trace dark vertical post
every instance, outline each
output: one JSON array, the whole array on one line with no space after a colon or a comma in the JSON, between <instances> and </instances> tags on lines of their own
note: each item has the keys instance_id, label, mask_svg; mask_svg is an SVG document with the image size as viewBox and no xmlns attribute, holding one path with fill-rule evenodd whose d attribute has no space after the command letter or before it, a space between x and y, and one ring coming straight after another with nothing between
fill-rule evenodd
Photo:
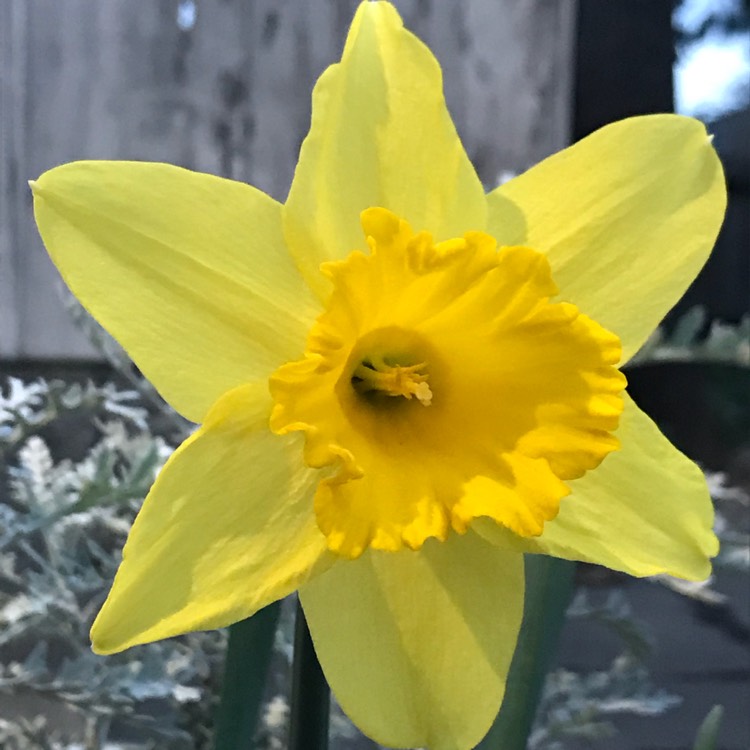
<instances>
[{"instance_id":1,"label":"dark vertical post","mask_svg":"<svg viewBox=\"0 0 750 750\"><path fill-rule=\"evenodd\" d=\"M617 120L636 115L669 112L673 110L673 83L674 39L671 20L674 3L670 0L579 0L575 60L572 140L578 140L604 125Z\"/></svg>"}]
</instances>

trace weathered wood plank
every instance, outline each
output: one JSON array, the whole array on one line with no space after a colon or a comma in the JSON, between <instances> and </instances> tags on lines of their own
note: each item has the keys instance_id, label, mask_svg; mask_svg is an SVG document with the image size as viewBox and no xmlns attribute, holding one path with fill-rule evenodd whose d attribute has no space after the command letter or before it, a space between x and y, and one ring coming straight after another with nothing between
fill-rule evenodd
<instances>
[{"instance_id":1,"label":"weathered wood plank","mask_svg":"<svg viewBox=\"0 0 750 750\"><path fill-rule=\"evenodd\" d=\"M0 3L0 356L19 352L22 329L17 293L21 282L19 268L22 257L19 247L26 222L27 209L23 199L25 194L21 168L25 163L25 146L23 132L25 65L25 5L12 3Z\"/></svg>"},{"instance_id":2,"label":"weathered wood plank","mask_svg":"<svg viewBox=\"0 0 750 750\"><path fill-rule=\"evenodd\" d=\"M122 158L166 161L251 182L281 200L286 196L300 143L310 120L310 91L319 73L339 56L346 29L358 2L354 0L197 0L193 5L175 0L4 0L0 5L2 50L0 168L0 358L66 358L94 356L92 351L64 314L56 293L57 277L34 231L26 180L59 163L82 158ZM397 0L406 23L431 46L444 67L446 96L468 151L485 183L494 184L503 170L518 171L564 145L568 137L574 0L465 0L458 4L431 0Z\"/></svg>"}]
</instances>

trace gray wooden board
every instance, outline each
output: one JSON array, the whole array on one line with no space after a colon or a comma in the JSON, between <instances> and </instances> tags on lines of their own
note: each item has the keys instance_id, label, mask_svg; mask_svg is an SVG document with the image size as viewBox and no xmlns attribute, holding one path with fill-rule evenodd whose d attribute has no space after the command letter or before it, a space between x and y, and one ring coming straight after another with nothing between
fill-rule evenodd
<instances>
[{"instance_id":1,"label":"gray wooden board","mask_svg":"<svg viewBox=\"0 0 750 750\"><path fill-rule=\"evenodd\" d=\"M309 123L311 89L319 73L338 57L357 0L195 0L195 24L177 23L180 0L0 0L0 358L72 358L97 356L64 314L58 292L59 280L43 250L33 224L27 180L60 163L82 158L159 160L248 181L282 200L288 190L298 149ZM467 148L484 182L495 185L502 171L519 171L566 144L568 136L574 0L468 0L458 3L429 0L396 1L408 25L430 45L443 65L447 99Z\"/></svg>"}]
</instances>

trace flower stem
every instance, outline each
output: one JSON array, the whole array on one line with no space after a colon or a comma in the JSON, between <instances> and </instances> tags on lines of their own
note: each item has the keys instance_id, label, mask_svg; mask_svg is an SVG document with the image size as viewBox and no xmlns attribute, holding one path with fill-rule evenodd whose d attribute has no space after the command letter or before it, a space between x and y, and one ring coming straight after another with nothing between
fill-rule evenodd
<instances>
[{"instance_id":1,"label":"flower stem","mask_svg":"<svg viewBox=\"0 0 750 750\"><path fill-rule=\"evenodd\" d=\"M294 654L292 673L291 707L289 750L327 750L330 706L330 691L317 658L302 607L298 600L295 621Z\"/></svg>"},{"instance_id":2,"label":"flower stem","mask_svg":"<svg viewBox=\"0 0 750 750\"><path fill-rule=\"evenodd\" d=\"M539 555L525 555L526 589L524 618L508 678L504 701L496 721L476 750L525 750L535 717L547 672L552 665L567 610L574 591L575 562Z\"/></svg>"},{"instance_id":3,"label":"flower stem","mask_svg":"<svg viewBox=\"0 0 750 750\"><path fill-rule=\"evenodd\" d=\"M230 626L221 699L216 719L215 750L250 750L257 727L281 604L276 602L261 610L251 617Z\"/></svg>"}]
</instances>

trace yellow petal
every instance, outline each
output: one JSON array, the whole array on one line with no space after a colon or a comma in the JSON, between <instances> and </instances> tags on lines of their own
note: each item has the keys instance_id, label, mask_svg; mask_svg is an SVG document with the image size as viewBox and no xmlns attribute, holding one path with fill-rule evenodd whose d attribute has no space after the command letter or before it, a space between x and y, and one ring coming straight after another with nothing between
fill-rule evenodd
<instances>
[{"instance_id":1,"label":"yellow petal","mask_svg":"<svg viewBox=\"0 0 750 750\"><path fill-rule=\"evenodd\" d=\"M696 120L668 114L629 119L607 126L496 189L488 196L490 232L502 244L526 244L547 254L563 299L574 302L584 313L621 338L625 362L632 356L688 287L708 257L722 221L727 196L721 166L703 125Z\"/></svg>"},{"instance_id":2,"label":"yellow petal","mask_svg":"<svg viewBox=\"0 0 750 750\"><path fill-rule=\"evenodd\" d=\"M280 438L266 428L270 403L265 383L240 387L227 394L210 410L205 425L176 451L158 477L130 533L113 587L92 629L92 642L97 653L108 653L189 631L221 627L239 620L291 592L333 562L334 557L325 551L325 540L315 524L311 503L318 477L298 460L301 440L296 436Z\"/></svg>"},{"instance_id":3,"label":"yellow petal","mask_svg":"<svg viewBox=\"0 0 750 750\"><path fill-rule=\"evenodd\" d=\"M469 750L484 736L499 710L522 616L524 583L522 555L490 546L471 532L465 536L453 536L443 543L430 539L419 552L386 553L370 550L354 562L343 562L304 586L299 593L323 670L345 713L371 738L389 747L427 746L432 750Z\"/></svg>"},{"instance_id":4,"label":"yellow petal","mask_svg":"<svg viewBox=\"0 0 750 750\"><path fill-rule=\"evenodd\" d=\"M354 19L340 64L331 66L319 80L314 91L311 130L304 143L285 210L285 235L304 275L324 300L330 287L317 271L321 262L339 259L363 244L358 215L368 206L383 206L402 216L417 229L428 229L439 240L486 228L486 205L483 189L457 135L445 105L440 67L427 47L404 28L395 8L387 2L362 2Z\"/></svg>"},{"instance_id":5,"label":"yellow petal","mask_svg":"<svg viewBox=\"0 0 750 750\"><path fill-rule=\"evenodd\" d=\"M502 545L508 544L523 551L544 553L568 559L588 561L637 576L646 576L664 573L691 580L704 580L711 572L709 558L718 553L718 543L712 531L713 508L704 477L699 468L671 445L650 419L627 396L619 428L615 433L621 443L621 449L609 455L597 469L570 483L572 493L562 501L558 517L546 524L542 536L532 539L516 538L486 519L474 522L473 527L486 538Z\"/></svg>"},{"instance_id":6,"label":"yellow petal","mask_svg":"<svg viewBox=\"0 0 750 750\"><path fill-rule=\"evenodd\" d=\"M36 219L46 247L75 296L125 348L143 372L175 408L193 421L201 421L208 408L221 394L238 385L266 376L282 362L300 355L317 304L286 251L282 237L280 205L262 193L247 185L162 164L118 162L76 162L46 172L33 184Z\"/></svg>"}]
</instances>

